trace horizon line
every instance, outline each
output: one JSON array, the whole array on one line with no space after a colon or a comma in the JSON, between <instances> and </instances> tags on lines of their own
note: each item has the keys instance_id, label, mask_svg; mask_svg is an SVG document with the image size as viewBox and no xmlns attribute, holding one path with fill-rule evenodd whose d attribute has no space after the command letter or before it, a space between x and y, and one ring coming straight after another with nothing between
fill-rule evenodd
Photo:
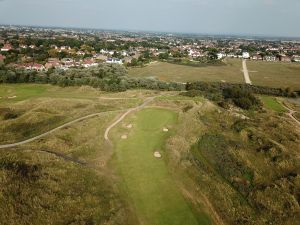
<instances>
[{"instance_id":1,"label":"horizon line","mask_svg":"<svg viewBox=\"0 0 300 225\"><path fill-rule=\"evenodd\" d=\"M148 33L153 33L174 34L188 35L209 36L226 36L233 37L254 38L263 38L284 39L300 39L300 36L288 36L282 35L284 36L265 34L249 34L243 33L245 34L239 33L241 34L229 33L205 33L195 32L189 31L191 32L181 31L169 31L147 30L120 28L103 28L81 27L72 26L40 25L18 24L0 24L0 26L12 26L23 27L42 28L63 29L75 29L88 30L101 31L128 32L143 33L141 32Z\"/></svg>"}]
</instances>

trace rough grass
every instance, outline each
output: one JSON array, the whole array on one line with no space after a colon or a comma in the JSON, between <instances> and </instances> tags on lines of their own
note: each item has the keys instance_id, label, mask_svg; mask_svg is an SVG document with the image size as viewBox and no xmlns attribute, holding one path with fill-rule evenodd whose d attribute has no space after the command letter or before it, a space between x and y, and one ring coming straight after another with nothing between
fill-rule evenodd
<instances>
[{"instance_id":1,"label":"rough grass","mask_svg":"<svg viewBox=\"0 0 300 225\"><path fill-rule=\"evenodd\" d=\"M263 103L266 108L272 110L276 112L282 113L287 111L274 97L268 96L261 96L260 99L261 99Z\"/></svg>"},{"instance_id":2,"label":"rough grass","mask_svg":"<svg viewBox=\"0 0 300 225\"><path fill-rule=\"evenodd\" d=\"M116 150L116 155L115 164L118 168L118 170L124 181L123 188L137 214L139 221L143 224L153 224L157 225L162 224L198 224L196 218L182 196L176 184L169 173L164 160L164 141L168 135L162 132L163 127L173 126L176 120L176 114L170 111L161 109L146 109L139 112L134 116L127 120L127 123L133 123L133 129L130 133L127 140L121 140L119 135L130 132L126 129L122 129L115 134ZM200 224L210 224L208 217L204 214L200 219ZM158 159L153 156L154 151L159 151L163 154L163 159Z\"/></svg>"},{"instance_id":3,"label":"rough grass","mask_svg":"<svg viewBox=\"0 0 300 225\"><path fill-rule=\"evenodd\" d=\"M271 62L257 61L247 61L247 66L250 73L250 78L253 84L256 85L275 87L280 87L284 88L286 87L290 87L296 90L300 90L300 64L294 63ZM250 72L254 70L256 72Z\"/></svg>"},{"instance_id":4,"label":"rough grass","mask_svg":"<svg viewBox=\"0 0 300 225\"><path fill-rule=\"evenodd\" d=\"M2 86L6 91L10 91L17 94L23 98L13 99L6 99L0 106L0 143L10 143L23 140L45 132L57 127L60 125L89 114L109 111L114 110L121 110L127 108L133 107L140 103L142 100L138 98L122 99L107 99L100 97L107 97L93 88L83 87L62 88L48 85L21 85L18 84L14 85L8 85Z\"/></svg>"},{"instance_id":5,"label":"rough grass","mask_svg":"<svg viewBox=\"0 0 300 225\"><path fill-rule=\"evenodd\" d=\"M242 67L242 62L239 60L232 60L228 59L225 65L218 66L212 65L201 67L195 67L182 65L178 65L169 63L159 62L140 68L133 68L129 70L129 76L134 77L153 77L165 81L187 82L194 81L216 81L221 82L223 81L237 83L244 83L243 76L241 71Z\"/></svg>"},{"instance_id":6,"label":"rough grass","mask_svg":"<svg viewBox=\"0 0 300 225\"><path fill-rule=\"evenodd\" d=\"M2 150L0 154L0 224L19 224L37 225L44 224L134 224L126 204L120 197L112 173L106 165L112 155L112 150L105 142L103 136L105 129L117 113L111 113L77 123L65 129L60 130L44 138L14 149Z\"/></svg>"},{"instance_id":7,"label":"rough grass","mask_svg":"<svg viewBox=\"0 0 300 225\"><path fill-rule=\"evenodd\" d=\"M195 198L197 198L197 192L202 192L209 200L221 218L229 224L263 224L267 223L280 224L296 224L299 219L299 206L297 202L297 194L291 189L299 187L299 168L295 159L299 157L299 132L293 125L282 118L268 112L262 113L248 114L251 120L243 120L236 118L232 112L221 111L215 107L208 108L204 105L199 108L195 107L181 115L176 135L169 140L168 148L181 167L186 168L185 172L195 181L194 186L189 187L192 193L194 188ZM191 143L198 143L191 148ZM200 194L199 199L204 198ZM235 207L234 211L230 210Z\"/></svg>"}]
</instances>

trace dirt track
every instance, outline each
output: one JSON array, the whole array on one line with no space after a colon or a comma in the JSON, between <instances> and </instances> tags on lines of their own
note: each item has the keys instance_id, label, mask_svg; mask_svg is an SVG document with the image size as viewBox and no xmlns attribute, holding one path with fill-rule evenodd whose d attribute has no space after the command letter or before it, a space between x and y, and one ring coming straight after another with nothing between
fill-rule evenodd
<instances>
[{"instance_id":1,"label":"dirt track","mask_svg":"<svg viewBox=\"0 0 300 225\"><path fill-rule=\"evenodd\" d=\"M109 111L97 113L92 114L79 118L67 123L60 126L42 134L31 138L26 140L10 144L8 144L0 145L0 149L15 147L21 145L31 142L48 135L56 131L66 127L75 123L92 117L99 116L105 113L114 112L118 112L123 110L116 110L114 111Z\"/></svg>"},{"instance_id":2,"label":"dirt track","mask_svg":"<svg viewBox=\"0 0 300 225\"><path fill-rule=\"evenodd\" d=\"M29 143L38 139L46 136L56 131L66 127L75 123L92 117L99 116L106 113L113 112L120 112L125 110L112 110L114 111L109 111L91 114L74 120L60 126L44 133L40 135L30 138L26 140L14 143L8 144L0 145L0 149L9 148L15 147L21 145L28 143ZM116 121L107 128L104 136L106 140L109 140L108 135L109 132L111 128L112 128L124 119L130 112L144 108L147 104L155 98L156 97L150 97L146 99L146 100L143 104L134 108L131 108L127 111ZM116 99L114 98L106 98L109 99Z\"/></svg>"},{"instance_id":3,"label":"dirt track","mask_svg":"<svg viewBox=\"0 0 300 225\"><path fill-rule=\"evenodd\" d=\"M282 106L289 111L287 112L289 113L286 113L290 118L296 122L296 124L300 125L300 121L293 115L298 111L293 110L289 108L283 103L282 102Z\"/></svg>"},{"instance_id":4,"label":"dirt track","mask_svg":"<svg viewBox=\"0 0 300 225\"><path fill-rule=\"evenodd\" d=\"M248 84L252 85L252 83L250 79L249 74L247 67L246 61L244 58L242 62L243 67L243 71L244 75L245 83Z\"/></svg>"}]
</instances>

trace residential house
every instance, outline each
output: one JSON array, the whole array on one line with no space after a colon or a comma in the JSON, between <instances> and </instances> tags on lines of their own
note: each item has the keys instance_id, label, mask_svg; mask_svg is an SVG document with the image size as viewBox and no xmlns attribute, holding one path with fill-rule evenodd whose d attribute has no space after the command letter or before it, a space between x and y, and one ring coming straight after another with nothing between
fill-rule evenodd
<instances>
[{"instance_id":1,"label":"residential house","mask_svg":"<svg viewBox=\"0 0 300 225\"><path fill-rule=\"evenodd\" d=\"M8 43L4 45L1 49L2 52L7 52L13 49L11 45L11 44Z\"/></svg>"},{"instance_id":2,"label":"residential house","mask_svg":"<svg viewBox=\"0 0 300 225\"><path fill-rule=\"evenodd\" d=\"M20 68L23 68L27 70L45 71L43 70L45 70L45 68L42 64L34 63L26 63L28 64L19 65Z\"/></svg>"},{"instance_id":3,"label":"residential house","mask_svg":"<svg viewBox=\"0 0 300 225\"><path fill-rule=\"evenodd\" d=\"M85 59L82 64L82 66L86 68L94 66L98 66L100 64L95 62L91 59Z\"/></svg>"},{"instance_id":4,"label":"residential house","mask_svg":"<svg viewBox=\"0 0 300 225\"><path fill-rule=\"evenodd\" d=\"M250 59L250 54L247 52L243 52L242 55L243 59Z\"/></svg>"},{"instance_id":5,"label":"residential house","mask_svg":"<svg viewBox=\"0 0 300 225\"><path fill-rule=\"evenodd\" d=\"M292 58L292 61L295 62L300 62L300 56L296 55L295 54Z\"/></svg>"},{"instance_id":6,"label":"residential house","mask_svg":"<svg viewBox=\"0 0 300 225\"><path fill-rule=\"evenodd\" d=\"M105 61L106 61L108 57L106 55L100 54L96 54L93 56L96 60Z\"/></svg>"},{"instance_id":7,"label":"residential house","mask_svg":"<svg viewBox=\"0 0 300 225\"><path fill-rule=\"evenodd\" d=\"M225 53L218 53L217 55L218 59L221 59L227 56L226 55Z\"/></svg>"},{"instance_id":8,"label":"residential house","mask_svg":"<svg viewBox=\"0 0 300 225\"><path fill-rule=\"evenodd\" d=\"M47 63L45 65L45 69L48 70L51 68L57 68L61 66L60 62L58 58L49 58Z\"/></svg>"},{"instance_id":9,"label":"residential house","mask_svg":"<svg viewBox=\"0 0 300 225\"><path fill-rule=\"evenodd\" d=\"M264 60L270 62L275 62L276 61L276 57L274 56L266 56L265 55Z\"/></svg>"},{"instance_id":10,"label":"residential house","mask_svg":"<svg viewBox=\"0 0 300 225\"><path fill-rule=\"evenodd\" d=\"M122 60L120 59L112 58L108 58L106 61L106 63L115 64L123 64Z\"/></svg>"},{"instance_id":11,"label":"residential house","mask_svg":"<svg viewBox=\"0 0 300 225\"><path fill-rule=\"evenodd\" d=\"M261 55L257 54L252 56L252 60L263 60L263 57Z\"/></svg>"},{"instance_id":12,"label":"residential house","mask_svg":"<svg viewBox=\"0 0 300 225\"><path fill-rule=\"evenodd\" d=\"M77 51L76 54L80 56L84 56L85 54L85 52L83 51Z\"/></svg>"}]
</instances>

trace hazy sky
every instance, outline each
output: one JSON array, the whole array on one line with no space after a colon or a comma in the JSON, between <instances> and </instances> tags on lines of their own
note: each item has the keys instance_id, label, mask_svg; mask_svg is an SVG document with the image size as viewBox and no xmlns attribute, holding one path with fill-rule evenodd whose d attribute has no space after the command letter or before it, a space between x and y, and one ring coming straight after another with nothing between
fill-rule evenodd
<instances>
[{"instance_id":1,"label":"hazy sky","mask_svg":"<svg viewBox=\"0 0 300 225\"><path fill-rule=\"evenodd\" d=\"M283 36L296 36L300 37L300 0L0 0L0 24L42 25L53 26L65 26L91 28L118 29L142 30L151 31L165 31L202 33L225 34L257 34Z\"/></svg>"}]
</instances>

